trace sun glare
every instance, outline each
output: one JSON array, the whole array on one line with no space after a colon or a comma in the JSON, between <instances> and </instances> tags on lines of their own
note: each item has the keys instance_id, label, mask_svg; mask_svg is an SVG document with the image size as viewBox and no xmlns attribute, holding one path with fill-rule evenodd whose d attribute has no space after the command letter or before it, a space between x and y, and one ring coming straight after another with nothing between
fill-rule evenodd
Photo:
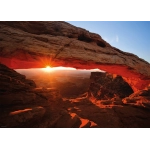
<instances>
[{"instance_id":1,"label":"sun glare","mask_svg":"<svg viewBox=\"0 0 150 150\"><path fill-rule=\"evenodd\" d=\"M42 70L46 72L51 72L56 71L59 70L57 71L62 70L77 70L75 68L67 67L61 67L63 66L56 67L46 66L45 68L41 68Z\"/></svg>"},{"instance_id":2,"label":"sun glare","mask_svg":"<svg viewBox=\"0 0 150 150\"><path fill-rule=\"evenodd\" d=\"M53 69L49 66L47 66L44 68L42 69L47 72L51 72L52 70Z\"/></svg>"},{"instance_id":3,"label":"sun glare","mask_svg":"<svg viewBox=\"0 0 150 150\"><path fill-rule=\"evenodd\" d=\"M45 68L47 72L48 70L48 72L52 70L53 69L49 66L45 66L47 67Z\"/></svg>"}]
</instances>

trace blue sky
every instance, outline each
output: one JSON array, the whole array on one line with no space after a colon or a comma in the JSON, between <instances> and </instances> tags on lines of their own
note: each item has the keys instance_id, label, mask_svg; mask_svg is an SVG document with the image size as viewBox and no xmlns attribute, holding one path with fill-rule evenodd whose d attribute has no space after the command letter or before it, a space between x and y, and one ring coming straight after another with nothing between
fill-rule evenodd
<instances>
[{"instance_id":1,"label":"blue sky","mask_svg":"<svg viewBox=\"0 0 150 150\"><path fill-rule=\"evenodd\" d=\"M66 21L69 23L78 27L84 28L85 29L91 32L97 33L98 34L105 40L110 44L115 47L120 49L120 50L132 53L138 56L139 57L144 59L150 63L150 21Z\"/></svg>"}]
</instances>

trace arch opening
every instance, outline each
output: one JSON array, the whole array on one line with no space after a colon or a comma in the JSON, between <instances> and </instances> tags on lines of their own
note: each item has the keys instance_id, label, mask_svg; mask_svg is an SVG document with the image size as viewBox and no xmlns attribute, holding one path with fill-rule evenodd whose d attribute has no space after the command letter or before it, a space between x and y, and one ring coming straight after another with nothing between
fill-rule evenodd
<instances>
[{"instance_id":1,"label":"arch opening","mask_svg":"<svg viewBox=\"0 0 150 150\"><path fill-rule=\"evenodd\" d=\"M64 67L60 66L58 67L54 67L46 66L45 68L41 68L23 69L16 69L16 71L26 76L29 80L34 80L37 86L37 88L54 88L59 90L61 95L64 97L68 98L72 98L77 97L85 93L87 93L88 98L89 97L93 97L98 100L99 99L103 99L108 100L112 98L116 95L120 97L120 98L124 98L128 96L133 93L133 91L129 84L120 76L115 74L111 74L101 70L97 69L77 69L69 67Z\"/></svg>"}]
</instances>

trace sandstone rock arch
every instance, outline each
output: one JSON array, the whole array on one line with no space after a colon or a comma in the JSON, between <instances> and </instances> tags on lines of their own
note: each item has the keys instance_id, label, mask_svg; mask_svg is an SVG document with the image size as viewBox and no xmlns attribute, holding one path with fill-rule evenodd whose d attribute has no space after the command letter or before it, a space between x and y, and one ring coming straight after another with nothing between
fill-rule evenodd
<instances>
[{"instance_id":1,"label":"sandstone rock arch","mask_svg":"<svg viewBox=\"0 0 150 150\"><path fill-rule=\"evenodd\" d=\"M134 91L142 89L150 83L150 64L144 60L135 55L130 53L124 52L112 46L108 43L102 39L100 35L93 33L81 28L79 28L65 22L0 22L0 62L3 63L9 67L14 69L21 68L36 68L45 67L45 65L58 66L71 67L83 69L91 69L98 68L107 72L120 75L129 83Z\"/></svg>"}]
</instances>

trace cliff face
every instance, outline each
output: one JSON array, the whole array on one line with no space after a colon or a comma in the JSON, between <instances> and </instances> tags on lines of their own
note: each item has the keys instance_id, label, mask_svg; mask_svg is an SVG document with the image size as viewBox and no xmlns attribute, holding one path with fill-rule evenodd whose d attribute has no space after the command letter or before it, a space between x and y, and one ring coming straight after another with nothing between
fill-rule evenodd
<instances>
[{"instance_id":1,"label":"cliff face","mask_svg":"<svg viewBox=\"0 0 150 150\"><path fill-rule=\"evenodd\" d=\"M91 97L92 97L97 100L110 100L115 97L121 98L120 99L121 102L121 99L126 97L133 93L133 91L132 89L127 82L125 82L121 76L117 75L113 75L108 73L98 72L92 72L90 78L91 79L91 83L89 89L88 96Z\"/></svg>"},{"instance_id":2,"label":"cliff face","mask_svg":"<svg viewBox=\"0 0 150 150\"><path fill-rule=\"evenodd\" d=\"M134 91L145 88L150 82L150 64L142 59L133 54L127 53L113 47L102 39L100 35L93 33L81 28L76 27L65 22L0 22L0 62L1 62L9 67L14 69L21 68L35 68L44 67L47 65L56 66L73 67L83 69L87 69L98 68L107 72L120 75L131 85Z\"/></svg>"}]
</instances>

